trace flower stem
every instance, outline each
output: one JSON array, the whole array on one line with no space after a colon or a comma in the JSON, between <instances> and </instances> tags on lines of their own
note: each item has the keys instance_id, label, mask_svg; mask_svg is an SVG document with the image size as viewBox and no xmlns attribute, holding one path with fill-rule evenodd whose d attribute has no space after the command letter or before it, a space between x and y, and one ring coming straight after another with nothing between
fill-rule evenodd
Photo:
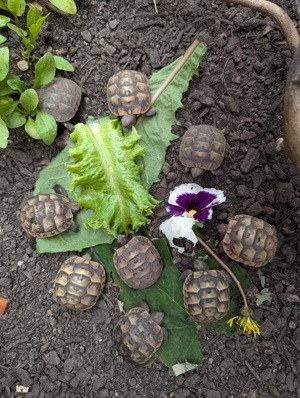
<instances>
[{"instance_id":1,"label":"flower stem","mask_svg":"<svg viewBox=\"0 0 300 398\"><path fill-rule=\"evenodd\" d=\"M242 287L240 283L234 274L230 269L215 253L198 235L197 238L199 242L209 253L225 270L231 277L236 284L240 292L244 303L244 307L248 309L248 305L246 297Z\"/></svg>"}]
</instances>

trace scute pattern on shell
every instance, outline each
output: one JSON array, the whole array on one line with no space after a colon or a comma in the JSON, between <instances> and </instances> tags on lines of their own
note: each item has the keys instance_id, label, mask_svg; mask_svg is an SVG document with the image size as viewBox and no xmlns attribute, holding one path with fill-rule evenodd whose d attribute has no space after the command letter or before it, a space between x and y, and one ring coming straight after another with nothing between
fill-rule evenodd
<instances>
[{"instance_id":1,"label":"scute pattern on shell","mask_svg":"<svg viewBox=\"0 0 300 398\"><path fill-rule=\"evenodd\" d=\"M197 126L191 126L185 133L182 139L180 147L179 158L182 164L187 167L201 168L207 170L214 170L220 166L224 158L226 146L226 141L223 133L218 129L209 125L201 125Z\"/></svg>"},{"instance_id":2,"label":"scute pattern on shell","mask_svg":"<svg viewBox=\"0 0 300 398\"><path fill-rule=\"evenodd\" d=\"M108 105L109 109L114 115L119 116L129 115L130 114L139 115L148 111L151 104L151 97L150 88L147 77L142 73L130 70L123 70L114 75L108 80L107 91Z\"/></svg>"},{"instance_id":3,"label":"scute pattern on shell","mask_svg":"<svg viewBox=\"0 0 300 398\"><path fill-rule=\"evenodd\" d=\"M54 283L54 296L57 302L72 310L80 311L89 309L95 305L99 298L104 288L106 277L104 267L99 263L77 256L72 256L62 264L56 276Z\"/></svg>"},{"instance_id":4,"label":"scute pattern on shell","mask_svg":"<svg viewBox=\"0 0 300 398\"><path fill-rule=\"evenodd\" d=\"M163 268L163 262L157 250L150 240L143 236L135 236L126 244L115 251L114 256L114 261L115 267L122 280L130 287L133 289L142 289L153 285L159 277Z\"/></svg>"},{"instance_id":5,"label":"scute pattern on shell","mask_svg":"<svg viewBox=\"0 0 300 398\"><path fill-rule=\"evenodd\" d=\"M82 92L80 87L73 81L69 79L65 78L54 78L49 84L39 87L37 90L39 100L38 107L39 109L52 115L57 122L66 122L72 119L76 113L79 107L81 100Z\"/></svg>"},{"instance_id":6,"label":"scute pattern on shell","mask_svg":"<svg viewBox=\"0 0 300 398\"><path fill-rule=\"evenodd\" d=\"M258 267L264 266L272 260L277 250L278 241L275 229L265 221L249 215L237 215L230 219L226 233L223 239L223 247L226 254L235 261L240 262L249 266Z\"/></svg>"},{"instance_id":7,"label":"scute pattern on shell","mask_svg":"<svg viewBox=\"0 0 300 398\"><path fill-rule=\"evenodd\" d=\"M70 227L73 220L73 215L69 200L65 195L51 193L49 194L40 194L28 200L20 212L21 224L27 233L34 237L41 238L50 237L63 232Z\"/></svg>"},{"instance_id":8,"label":"scute pattern on shell","mask_svg":"<svg viewBox=\"0 0 300 398\"><path fill-rule=\"evenodd\" d=\"M161 327L154 321L146 310L140 307L135 307L130 310L123 316L120 319L115 326L113 332L113 337L117 351L124 357L138 365L146 363L157 351L163 342L163 332Z\"/></svg>"},{"instance_id":9,"label":"scute pattern on shell","mask_svg":"<svg viewBox=\"0 0 300 398\"><path fill-rule=\"evenodd\" d=\"M230 296L229 283L226 278L225 274L221 271L215 270L210 270L206 271L197 271L192 273L187 276L184 282L183 287L184 305L187 312L192 319L198 322L215 322L225 316L229 309L230 301Z\"/></svg>"}]
</instances>

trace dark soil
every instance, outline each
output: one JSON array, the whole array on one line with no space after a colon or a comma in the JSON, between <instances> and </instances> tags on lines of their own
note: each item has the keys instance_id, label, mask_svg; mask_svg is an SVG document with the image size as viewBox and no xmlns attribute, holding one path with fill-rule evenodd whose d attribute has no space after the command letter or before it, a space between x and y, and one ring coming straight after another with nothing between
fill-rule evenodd
<instances>
[{"instance_id":1,"label":"dark soil","mask_svg":"<svg viewBox=\"0 0 300 398\"><path fill-rule=\"evenodd\" d=\"M290 162L277 146L277 141L282 135L283 95L291 54L280 31L272 20L248 9L230 6L217 0L190 0L186 2L175 0L156 1L158 10L156 15L153 0L78 1L78 16L66 17L53 13L46 24L38 44L40 55L50 49L55 54L61 54L72 62L76 69L72 78L83 86L84 96L79 112L73 122L84 121L90 115L97 117L107 110L106 85L110 76L121 69L137 69L149 75L182 55L196 37L208 45L208 52L200 67L200 76L194 78L183 100L184 107L176 113L181 125L173 128L179 139L169 147L167 155L168 166L163 168L160 181L150 191L162 203L157 206L149 228L153 237L161 236L157 226L167 215L165 208L170 189L183 182L194 182L224 190L227 198L225 203L215 208L213 219L205 224L204 233L221 241L229 217L238 214L250 214L265 220L277 228L280 246L273 261L261 270L273 299L256 308L255 316L262 326L262 336L256 339L242 333L230 338L199 329L199 338L204 354L203 363L195 370L175 378L162 363L156 360L150 368L138 367L124 361L115 351L111 337L114 321L119 312L115 299L108 300L109 291L90 312L77 313L66 310L52 300L52 287L57 268L71 253L40 255L35 252L35 242L20 228L19 209L24 198L30 196L40 171L61 150L57 145L47 146L31 139L22 131L12 132L7 150L1 150L0 192L1 196L0 223L0 294L13 299L9 311L0 318L0 397L44 398L61 397L71 398L104 397L171 398L300 397L300 291L299 287L300 255L300 180ZM189 124L211 124L223 130L228 144L224 162L218 170L200 175L181 166L178 159L180 139ZM299 23L292 0L273 0L286 9L298 27ZM19 40L12 36L9 41L13 59L20 60ZM191 258L173 251L174 261L184 268L189 266ZM262 289L257 270L250 269L249 273L254 285L254 293ZM16 385L29 386L29 393L16 393Z\"/></svg>"}]
</instances>

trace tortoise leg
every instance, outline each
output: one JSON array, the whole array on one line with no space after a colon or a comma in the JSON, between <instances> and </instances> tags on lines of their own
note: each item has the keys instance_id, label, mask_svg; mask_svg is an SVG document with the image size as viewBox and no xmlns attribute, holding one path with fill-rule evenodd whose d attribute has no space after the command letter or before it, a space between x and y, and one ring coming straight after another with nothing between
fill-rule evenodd
<instances>
[{"instance_id":1,"label":"tortoise leg","mask_svg":"<svg viewBox=\"0 0 300 398\"><path fill-rule=\"evenodd\" d=\"M132 114L127 114L129 115L124 115L121 119L122 126L125 128L129 128L128 129L132 127L132 125L134 125L136 121L136 116Z\"/></svg>"},{"instance_id":2,"label":"tortoise leg","mask_svg":"<svg viewBox=\"0 0 300 398\"><path fill-rule=\"evenodd\" d=\"M155 108L151 108L144 114L147 116L152 116L156 114L157 113L157 109Z\"/></svg>"},{"instance_id":3,"label":"tortoise leg","mask_svg":"<svg viewBox=\"0 0 300 398\"><path fill-rule=\"evenodd\" d=\"M67 193L65 189L60 185L59 184L55 184L52 188L57 194L59 194L63 195L67 197Z\"/></svg>"},{"instance_id":4,"label":"tortoise leg","mask_svg":"<svg viewBox=\"0 0 300 398\"><path fill-rule=\"evenodd\" d=\"M78 232L79 230L75 222L73 220L70 226L70 229L74 232Z\"/></svg>"}]
</instances>

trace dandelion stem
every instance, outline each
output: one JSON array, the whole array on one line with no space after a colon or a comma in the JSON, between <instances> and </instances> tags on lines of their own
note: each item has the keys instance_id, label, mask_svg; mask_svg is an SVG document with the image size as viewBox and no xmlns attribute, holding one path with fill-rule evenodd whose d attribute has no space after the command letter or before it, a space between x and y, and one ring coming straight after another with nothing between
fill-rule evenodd
<instances>
[{"instance_id":1,"label":"dandelion stem","mask_svg":"<svg viewBox=\"0 0 300 398\"><path fill-rule=\"evenodd\" d=\"M242 287L240 283L234 274L230 269L215 253L198 235L197 238L199 242L209 253L226 271L231 277L236 284L240 292L244 303L244 307L248 309L248 305L246 297Z\"/></svg>"}]
</instances>

